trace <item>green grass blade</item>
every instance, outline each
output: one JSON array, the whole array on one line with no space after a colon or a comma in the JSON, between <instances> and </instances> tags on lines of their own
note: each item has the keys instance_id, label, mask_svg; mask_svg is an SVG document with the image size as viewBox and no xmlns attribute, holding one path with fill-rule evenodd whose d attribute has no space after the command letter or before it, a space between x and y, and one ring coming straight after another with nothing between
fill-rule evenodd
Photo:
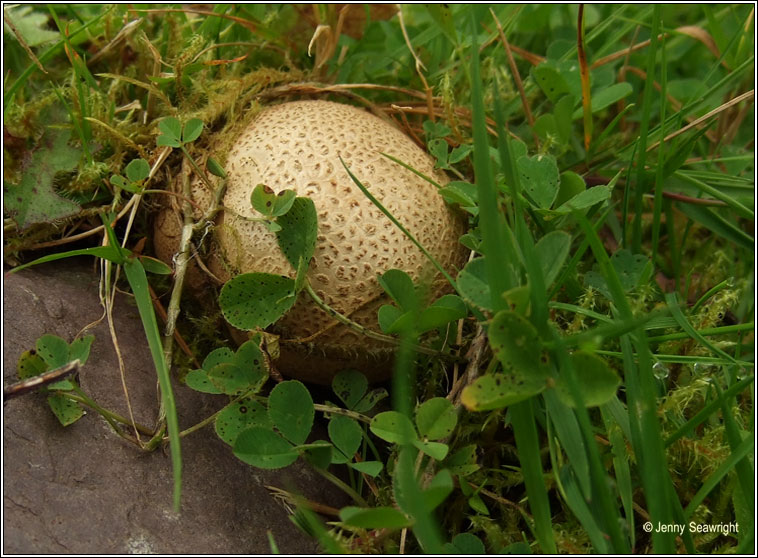
<instances>
[{"instance_id":1,"label":"green grass blade","mask_svg":"<svg viewBox=\"0 0 758 558\"><path fill-rule=\"evenodd\" d=\"M122 254L117 247L109 246L99 246L90 248L80 249L48 255L19 266L11 270L11 274L17 272L32 266L58 260L76 256L93 256L108 260L118 264L122 262Z\"/></svg>"},{"instance_id":2,"label":"green grass blade","mask_svg":"<svg viewBox=\"0 0 758 558\"><path fill-rule=\"evenodd\" d=\"M732 361L717 357L711 357L696 355L685 355L661 353L654 354L654 361L662 363L695 364L701 364L714 366L729 365L735 364ZM599 355L623 358L625 354L622 352L598 349L595 352ZM737 360L736 365L744 367L750 367L755 364L751 362ZM632 352L630 355L635 362L639 360L638 353ZM650 361L651 357L649 350L646 361Z\"/></svg>"},{"instance_id":3,"label":"green grass blade","mask_svg":"<svg viewBox=\"0 0 758 558\"><path fill-rule=\"evenodd\" d=\"M427 182L433 185L438 189L441 189L443 186L434 180L430 177L422 173L414 168L408 164L393 156L383 152L380 153L380 154L403 167L411 172L415 174Z\"/></svg>"},{"instance_id":4,"label":"green grass blade","mask_svg":"<svg viewBox=\"0 0 758 558\"><path fill-rule=\"evenodd\" d=\"M612 323L613 319L607 316L579 306L572 304L557 302L551 302L547 305L552 309L563 310L587 316L604 323Z\"/></svg>"},{"instance_id":5,"label":"green grass blade","mask_svg":"<svg viewBox=\"0 0 758 558\"><path fill-rule=\"evenodd\" d=\"M271 553L271 554L278 555L281 553L271 530L267 530L267 536Z\"/></svg>"},{"instance_id":6,"label":"green grass blade","mask_svg":"<svg viewBox=\"0 0 758 558\"><path fill-rule=\"evenodd\" d=\"M590 507L583 496L575 475L574 467L564 466L560 471L559 477L562 484L565 495L566 503L584 528L593 546L596 553L603 555L612 554L609 548L608 542L602 528L598 525Z\"/></svg>"},{"instance_id":7,"label":"green grass blade","mask_svg":"<svg viewBox=\"0 0 758 558\"><path fill-rule=\"evenodd\" d=\"M479 221L482 234L482 241L487 259L486 268L493 310L498 311L506 308L506 303L501 294L515 285L509 279L508 274L503 272L498 262L506 263L511 260L504 231L505 224L499 211L493 171L490 165L490 153L485 120L485 113L475 30L472 34L471 61L472 118L474 151L473 155L475 175L480 209Z\"/></svg>"},{"instance_id":8,"label":"green grass blade","mask_svg":"<svg viewBox=\"0 0 758 558\"><path fill-rule=\"evenodd\" d=\"M672 509L668 495L671 482L657 414L656 388L652 370L651 356L644 331L639 330L621 337L627 393L627 403L630 410L630 422L633 446L640 463L642 482L648 510L653 521L668 524L672 519ZM602 271L616 307L622 320L633 320L633 314L619 278L597 234L584 216L577 217ZM653 547L655 552L674 553L675 546L672 534L653 532ZM634 362L632 339L636 347L638 364Z\"/></svg>"},{"instance_id":9,"label":"green grass blade","mask_svg":"<svg viewBox=\"0 0 758 558\"><path fill-rule=\"evenodd\" d=\"M618 421L614 413L610 411L610 403L601 408L601 414L606 432L610 443L613 456L613 468L615 475L615 482L624 511L624 515L629 527L630 547L634 548L636 535L634 526L633 489L630 466L630 460L624 436L624 428ZM623 411L623 407L616 397L614 401ZM628 431L628 420L626 430Z\"/></svg>"},{"instance_id":10,"label":"green grass blade","mask_svg":"<svg viewBox=\"0 0 758 558\"><path fill-rule=\"evenodd\" d=\"M710 231L733 243L742 248L752 251L754 250L754 238L732 223L726 220L713 210L707 207L682 203L676 205L686 216L705 227Z\"/></svg>"},{"instance_id":11,"label":"green grass blade","mask_svg":"<svg viewBox=\"0 0 758 558\"><path fill-rule=\"evenodd\" d=\"M669 500L672 504L675 523L681 525L685 525L687 522L684 511L682 507L677 494L673 485L669 485ZM696 552L692 535L689 531L689 529L685 529L682 535L683 542L686 550L689 554L696 554Z\"/></svg>"},{"instance_id":12,"label":"green grass blade","mask_svg":"<svg viewBox=\"0 0 758 558\"><path fill-rule=\"evenodd\" d=\"M590 468L587 459L586 450L579 425L571 409L559 399L554 390L547 390L544 396L548 417L562 446L568 457L582 493L591 494Z\"/></svg>"},{"instance_id":13,"label":"green grass blade","mask_svg":"<svg viewBox=\"0 0 758 558\"><path fill-rule=\"evenodd\" d=\"M749 458L744 458L736 462L735 468L738 480L742 490L742 496L746 502L751 521L753 521L755 516L755 496L754 492L755 488L755 477L753 468L750 462ZM732 405L731 398L722 398L721 406L726 436L728 442L732 452L736 452L742 440L739 428L731 410ZM718 384L714 382L714 385L720 397L722 395Z\"/></svg>"},{"instance_id":14,"label":"green grass blade","mask_svg":"<svg viewBox=\"0 0 758 558\"><path fill-rule=\"evenodd\" d=\"M652 254L651 258L653 262L657 262L660 234L660 223L663 197L664 175L663 177L665 155L667 146L664 140L665 136L664 131L664 127L661 127L660 138L655 176L654 207L653 211L652 234ZM666 116L666 109L668 101L666 97L667 81L666 50L666 36L664 34L661 40L661 54L660 107L660 121L664 123Z\"/></svg>"},{"instance_id":15,"label":"green grass blade","mask_svg":"<svg viewBox=\"0 0 758 558\"><path fill-rule=\"evenodd\" d=\"M584 344L593 345L597 344L598 340L612 339L639 329L652 319L660 316L660 312L643 315L638 318L634 318L627 320L616 320L565 338L561 340L561 344L567 347L573 347L580 346ZM555 345L548 342L546 345L550 347Z\"/></svg>"},{"instance_id":16,"label":"green grass blade","mask_svg":"<svg viewBox=\"0 0 758 558\"><path fill-rule=\"evenodd\" d=\"M648 58L643 96L642 111L640 115L641 122L637 150L637 175L634 193L634 213L632 231L631 249L633 253L641 253L641 224L643 204L643 196L646 190L645 169L649 123L651 115L651 109L658 41L653 39L648 49ZM652 26L651 35L654 39L658 37L660 24L660 5L654 5L652 19Z\"/></svg>"},{"instance_id":17,"label":"green grass blade","mask_svg":"<svg viewBox=\"0 0 758 558\"><path fill-rule=\"evenodd\" d=\"M631 103L623 108L603 130L596 139L594 139L588 152L588 156L589 160L592 160L596 148L602 145L606 138L610 135L627 112L636 106L634 103Z\"/></svg>"},{"instance_id":18,"label":"green grass blade","mask_svg":"<svg viewBox=\"0 0 758 558\"><path fill-rule=\"evenodd\" d=\"M144 268L139 260L134 257L126 260L123 266L127 278L133 292L156 370L160 387L162 405L166 415L172 462L174 483L173 500L174 509L177 513L180 509L181 493L182 469L179 429L176 406L172 389L169 369L164 357L160 331L157 324L146 275Z\"/></svg>"},{"instance_id":19,"label":"green grass blade","mask_svg":"<svg viewBox=\"0 0 758 558\"><path fill-rule=\"evenodd\" d=\"M304 532L316 539L327 554L336 555L349 553L329 532L324 525L321 519L310 509L305 505L298 505L294 515L290 517L291 521Z\"/></svg>"},{"instance_id":20,"label":"green grass blade","mask_svg":"<svg viewBox=\"0 0 758 558\"><path fill-rule=\"evenodd\" d=\"M520 463L530 507L534 520L535 535L543 552L547 554L553 554L557 551L553 534L550 506L543 478L539 439L531 400L527 400L510 407L511 419Z\"/></svg>"},{"instance_id":21,"label":"green grass blade","mask_svg":"<svg viewBox=\"0 0 758 558\"><path fill-rule=\"evenodd\" d=\"M754 70L754 56L751 56L705 91L692 95L693 101L683 106L676 112L669 116L663 124L667 131L671 130L673 126L678 126L683 116L694 114L710 99L720 91L739 82L745 76L742 74L751 74ZM718 67L720 62L714 62L712 69L705 77L700 80L703 84L703 88L707 83L711 75ZM658 125L649 131L649 135L655 135L659 133ZM635 142L623 149L636 148L638 142Z\"/></svg>"},{"instance_id":22,"label":"green grass blade","mask_svg":"<svg viewBox=\"0 0 758 558\"><path fill-rule=\"evenodd\" d=\"M576 372L567 350L556 330L553 333L556 350L552 352L557 355L560 373L566 380L575 403L574 413L584 441L592 486L591 492L585 496L588 504L592 504L593 517L596 524L602 527L602 532L595 533L596 537L610 540L611 546L616 553L629 553L629 545L621 533L620 522L615 496L611 493L609 480L605 469L601 461L591 421L586 407L583 402L582 392L576 380ZM589 530L597 528L591 524L584 524L585 529ZM600 548L595 549L602 552Z\"/></svg>"},{"instance_id":23,"label":"green grass blade","mask_svg":"<svg viewBox=\"0 0 758 558\"><path fill-rule=\"evenodd\" d=\"M746 331L751 331L755 329L755 325L752 321L747 323L741 324L696 330L696 333L701 336L726 335ZM684 332L678 332L659 336L649 337L648 341L652 343L658 343L666 341L676 340L691 337L690 333Z\"/></svg>"},{"instance_id":24,"label":"green grass blade","mask_svg":"<svg viewBox=\"0 0 758 558\"><path fill-rule=\"evenodd\" d=\"M722 201L725 203L740 216L752 220L756 217L753 210L745 206L737 200L693 176L693 173L678 170L674 172L674 176L679 178L695 186L705 193L709 194L714 198Z\"/></svg>"},{"instance_id":25,"label":"green grass blade","mask_svg":"<svg viewBox=\"0 0 758 558\"><path fill-rule=\"evenodd\" d=\"M421 251L425 256L440 272L444 276L457 292L457 283L446 271L442 266L418 241L394 216L390 211L386 209L380 201L374 196L369 191L355 175L350 170L342 158L340 156L340 161L350 177L368 199L398 227Z\"/></svg>"},{"instance_id":26,"label":"green grass blade","mask_svg":"<svg viewBox=\"0 0 758 558\"><path fill-rule=\"evenodd\" d=\"M494 309L498 310L506 308L506 302L500 295L511 286L507 275L498 269L494 263L509 261L502 227L506 226L499 215L493 174L490 165L489 143L487 137L477 38L477 20L472 12L471 21L471 76L473 135L474 139L474 166L479 196L480 224L488 259L487 274ZM510 412L520 462L530 506L534 519L535 535L544 553L556 553L556 548L552 530L552 520L547 492L543 481L539 441L531 401L527 400L512 406ZM507 137L503 130L499 130L502 139ZM509 153L505 161L512 160ZM522 218L519 211L515 219ZM541 293L544 298L544 286Z\"/></svg>"},{"instance_id":27,"label":"green grass blade","mask_svg":"<svg viewBox=\"0 0 758 558\"><path fill-rule=\"evenodd\" d=\"M418 482L416 478L414 462L418 451L409 445L400 449L394 475L394 485L396 493L401 490L404 494L402 499L408 509L404 510L415 520L412 530L415 536L424 552L428 554L440 554L443 550L443 544L439 526L425 505Z\"/></svg>"},{"instance_id":28,"label":"green grass blade","mask_svg":"<svg viewBox=\"0 0 758 558\"><path fill-rule=\"evenodd\" d=\"M680 326L688 335L713 352L721 356L734 364L738 363L735 358L714 345L697 332L680 309L676 293L667 293L665 296L666 303L672 315L677 321Z\"/></svg>"}]
</instances>

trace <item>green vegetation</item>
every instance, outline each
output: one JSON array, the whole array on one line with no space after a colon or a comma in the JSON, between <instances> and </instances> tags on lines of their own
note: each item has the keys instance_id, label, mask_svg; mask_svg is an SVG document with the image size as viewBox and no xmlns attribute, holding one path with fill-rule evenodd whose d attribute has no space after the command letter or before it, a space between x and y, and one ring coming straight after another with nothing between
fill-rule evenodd
<instances>
[{"instance_id":1,"label":"green vegetation","mask_svg":"<svg viewBox=\"0 0 758 558\"><path fill-rule=\"evenodd\" d=\"M322 519L323 506L283 493L298 508L292 520L330 552L573 553L754 552L754 449L754 9L753 5L467 5L349 6L240 5L138 7L131 5L5 6L4 159L4 264L14 268L83 254L103 259L108 319L116 286L134 294L163 393L161 419L150 428L101 408L70 378L46 385L50 406L65 427L82 416L81 404L102 414L116 432L148 451L168 442L174 466L175 506L181 505L181 438L210 423L238 459L258 468L282 468L301 458L350 497L354 503ZM316 244L317 212L311 199L256 186L250 199L298 275L242 274L218 288L218 307L193 314L181 304L189 254L201 249L223 194L228 141L266 104L304 96L335 99L368 106L392 118L454 178L438 192L469 221L460 242L472 251L467 265L449 278L452 293L424 305L421 286L400 270L388 270L378 279L392 302L379 309L380 332L370 332L336 312L333 317L367 335L397 344L393 383L371 389L362 373L344 370L331 383L337 402L316 402L304 383L276 377L277 338L262 330L289 311L298 295L318 298L305 276ZM75 362L85 366L92 337L68 341L48 335L18 361L22 381ZM154 210L172 198L184 211L183 231L173 270L149 256ZM171 363L186 386L218 397L219 412L181 432L168 376ZM190 199L189 176L197 176L217 195L207 212ZM222 320L253 334L245 344L218 343ZM170 296L165 327L158 327L149 290ZM347 166L352 181L406 234L411 235ZM329 440L313 440L314 423L325 423Z\"/></svg>"}]
</instances>

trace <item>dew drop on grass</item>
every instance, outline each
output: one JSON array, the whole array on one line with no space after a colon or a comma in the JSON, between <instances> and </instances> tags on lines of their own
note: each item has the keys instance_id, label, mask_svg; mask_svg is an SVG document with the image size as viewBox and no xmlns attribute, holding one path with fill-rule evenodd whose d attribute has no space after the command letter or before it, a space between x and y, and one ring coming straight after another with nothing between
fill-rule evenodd
<instances>
[{"instance_id":1,"label":"dew drop on grass","mask_svg":"<svg viewBox=\"0 0 758 558\"><path fill-rule=\"evenodd\" d=\"M662 381L668 378L670 371L668 367L664 364L660 362L656 362L652 367L654 376L658 379Z\"/></svg>"}]
</instances>

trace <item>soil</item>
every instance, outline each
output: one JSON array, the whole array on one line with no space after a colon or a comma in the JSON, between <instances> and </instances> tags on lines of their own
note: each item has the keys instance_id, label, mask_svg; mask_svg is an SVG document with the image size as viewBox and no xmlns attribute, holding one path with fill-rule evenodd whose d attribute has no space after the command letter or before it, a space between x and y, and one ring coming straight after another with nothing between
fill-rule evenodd
<instances>
[{"instance_id":1,"label":"soil","mask_svg":"<svg viewBox=\"0 0 758 558\"><path fill-rule=\"evenodd\" d=\"M167 450L145 452L116 435L101 416L91 410L76 423L63 428L47 406L45 394L33 393L8 400L3 406L3 554L47 554L70 553L255 554L271 552L267 533L271 533L281 553L311 554L318 550L316 543L293 524L284 503L273 497L267 486L273 486L300 493L312 501L339 508L347 503L344 496L300 461L281 471L256 470L235 458L210 425L182 439L183 483L181 512L175 515L172 506L172 466ZM66 260L4 275L3 360L5 386L16 381L16 362L23 352L34 347L37 338L48 332L71 342L78 332L101 317L97 271L91 258L77 261ZM136 307L129 295L117 295L115 327L125 365L125 379L136 421L153 426L159 409L155 373ZM87 330L96 337L88 361L79 374L81 387L101 405L128 417L121 377L106 320ZM176 382L174 386L181 428L192 426L223 406L225 398L198 393Z\"/></svg>"}]
</instances>

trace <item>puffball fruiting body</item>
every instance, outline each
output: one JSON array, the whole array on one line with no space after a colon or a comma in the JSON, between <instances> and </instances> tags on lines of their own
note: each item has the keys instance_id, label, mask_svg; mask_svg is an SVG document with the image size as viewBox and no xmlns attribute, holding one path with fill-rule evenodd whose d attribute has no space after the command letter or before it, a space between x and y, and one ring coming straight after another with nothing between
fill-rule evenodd
<instances>
[{"instance_id":1,"label":"puffball fruiting body","mask_svg":"<svg viewBox=\"0 0 758 558\"><path fill-rule=\"evenodd\" d=\"M295 101L262 109L234 144L226 160L227 190L215 233L221 256L209 259L209 268L224 281L239 273L263 272L294 277L296 272L279 249L275 235L259 222L247 220L261 216L251 207L250 196L255 186L262 183L278 193L287 188L312 199L318 214L317 245L306 277L316 292L331 308L369 329L378 331L377 308L389 302L376 277L393 267L407 272L418 283L428 283L430 297L436 298L451 288L428 259L356 186L341 163L340 157L368 190L387 208L450 274L463 264L466 249L457 241L464 230L464 222L445 203L434 185L381 154L390 155L443 185L448 178L434 168L432 159L400 130L376 116L353 106L324 101ZM291 309L273 328L280 336L281 359L275 364L283 374L310 382L327 383L340 369L357 368L376 381L392 374L391 345L367 337L335 321L303 292ZM195 199L207 204L211 194L199 180L192 186Z\"/></svg>"}]
</instances>

